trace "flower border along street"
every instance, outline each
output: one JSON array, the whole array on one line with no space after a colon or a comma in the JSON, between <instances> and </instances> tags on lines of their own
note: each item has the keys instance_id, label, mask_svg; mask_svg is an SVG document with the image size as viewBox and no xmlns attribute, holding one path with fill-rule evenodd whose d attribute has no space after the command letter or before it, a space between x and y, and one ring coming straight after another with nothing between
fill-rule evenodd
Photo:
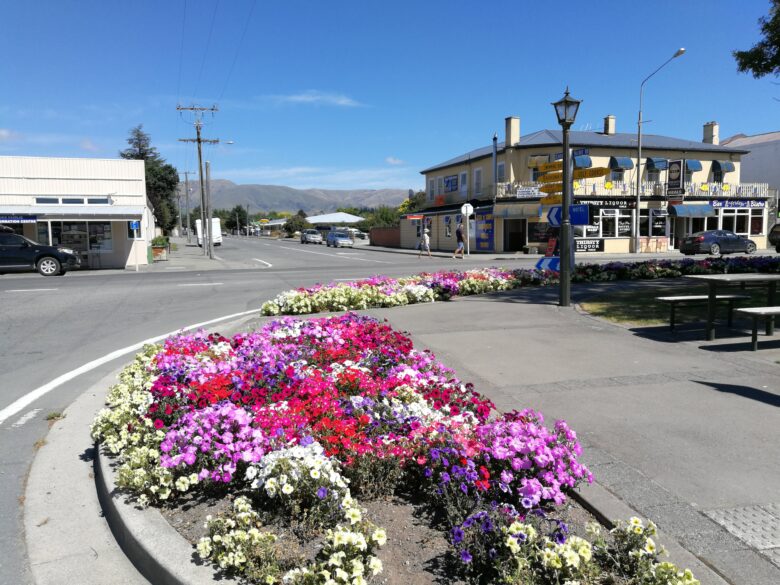
<instances>
[{"instance_id":1,"label":"flower border along street","mask_svg":"<svg viewBox=\"0 0 780 585\"><path fill-rule=\"evenodd\" d=\"M593 480L590 471L578 461L582 451L575 432L562 420L548 428L541 413L527 410L499 414L492 403L428 352L415 349L409 338L373 318L350 314L304 321L285 318L266 324L262 329L228 338L202 333L175 336L140 353L108 393L108 407L95 418L91 433L118 462L117 485L143 505L160 505L188 495L232 499L232 507L206 522L206 534L197 545L198 554L220 571L251 583L328 584L364 585L383 570L381 547L394 536L372 523L361 503L402 490L418 494L444 526L452 546L453 572L470 583L598 584L608 574L638 585L695 585L694 576L660 560L652 525L644 526L639 519L609 534L573 535L555 513L580 482ZM322 544L314 554L295 553L313 539Z\"/></svg>"},{"instance_id":2,"label":"flower border along street","mask_svg":"<svg viewBox=\"0 0 780 585\"><path fill-rule=\"evenodd\" d=\"M488 293L530 286L546 286L559 284L559 273L529 269L504 270L497 267L463 271L446 271L420 274L402 278L379 276L360 280L327 284L285 291L263 305L261 309L263 315L299 315L333 311L359 310L390 307L449 300L454 297ZM702 260L651 260L639 262L613 262L602 264L576 264L572 278L572 282L599 282L621 280L642 280L679 277L691 274L715 274L731 272L780 272L780 257L735 257L731 258L710 258Z\"/></svg>"}]
</instances>

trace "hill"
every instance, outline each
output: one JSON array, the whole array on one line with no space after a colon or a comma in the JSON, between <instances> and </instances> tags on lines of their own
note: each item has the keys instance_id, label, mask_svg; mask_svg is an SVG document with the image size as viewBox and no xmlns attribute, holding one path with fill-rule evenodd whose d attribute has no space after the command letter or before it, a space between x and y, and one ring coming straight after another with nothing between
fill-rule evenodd
<instances>
[{"instance_id":1,"label":"hill","mask_svg":"<svg viewBox=\"0 0 780 585\"><path fill-rule=\"evenodd\" d=\"M230 209L237 205L250 206L250 212L263 211L296 211L302 208L308 215L334 211L338 208L350 206L375 208L382 205L397 206L408 196L408 189L354 190L298 189L284 186L268 185L236 184L228 180L211 180L212 209ZM192 189L191 206L199 205L199 182L194 181L189 184Z\"/></svg>"}]
</instances>

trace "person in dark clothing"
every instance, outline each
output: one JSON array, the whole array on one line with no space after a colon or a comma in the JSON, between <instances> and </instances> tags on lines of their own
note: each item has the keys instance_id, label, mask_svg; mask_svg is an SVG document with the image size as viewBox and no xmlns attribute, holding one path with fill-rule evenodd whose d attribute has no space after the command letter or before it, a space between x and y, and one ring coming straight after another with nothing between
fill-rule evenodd
<instances>
[{"instance_id":1,"label":"person in dark clothing","mask_svg":"<svg viewBox=\"0 0 780 585\"><path fill-rule=\"evenodd\" d=\"M464 249L465 245L463 233L463 227L462 223L459 223L456 232L457 247L453 254L452 258L457 258L459 253L462 260L464 256Z\"/></svg>"}]
</instances>

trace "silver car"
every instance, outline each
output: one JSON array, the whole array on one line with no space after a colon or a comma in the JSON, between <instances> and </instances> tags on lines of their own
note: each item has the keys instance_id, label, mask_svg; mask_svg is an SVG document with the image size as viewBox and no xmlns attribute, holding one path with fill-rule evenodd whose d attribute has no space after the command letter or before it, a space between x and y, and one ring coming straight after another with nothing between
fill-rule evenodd
<instances>
[{"instance_id":1,"label":"silver car","mask_svg":"<svg viewBox=\"0 0 780 585\"><path fill-rule=\"evenodd\" d=\"M323 240L322 236L318 230L314 229L306 229L301 232L301 243L304 244L310 243L319 244L323 244Z\"/></svg>"}]
</instances>

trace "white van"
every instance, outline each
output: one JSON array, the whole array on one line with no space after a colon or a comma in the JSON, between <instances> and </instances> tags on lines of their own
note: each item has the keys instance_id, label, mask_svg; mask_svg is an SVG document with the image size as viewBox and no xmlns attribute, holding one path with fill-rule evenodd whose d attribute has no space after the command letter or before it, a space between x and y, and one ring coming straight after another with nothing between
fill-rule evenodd
<instances>
[{"instance_id":1,"label":"white van","mask_svg":"<svg viewBox=\"0 0 780 585\"><path fill-rule=\"evenodd\" d=\"M212 218L211 228L213 241L213 246L220 246L222 243L222 236L220 218ZM200 219L196 219L196 230L198 246L202 248L203 240L202 223Z\"/></svg>"}]
</instances>

